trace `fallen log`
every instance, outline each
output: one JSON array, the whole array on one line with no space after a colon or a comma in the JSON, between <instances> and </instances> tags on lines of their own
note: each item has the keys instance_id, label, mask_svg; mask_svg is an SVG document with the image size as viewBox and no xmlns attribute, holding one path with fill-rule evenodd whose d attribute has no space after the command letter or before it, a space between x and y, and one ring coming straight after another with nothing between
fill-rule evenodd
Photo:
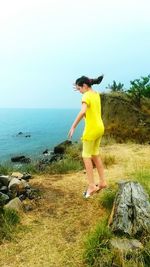
<instances>
[{"instance_id":1,"label":"fallen log","mask_svg":"<svg viewBox=\"0 0 150 267\"><path fill-rule=\"evenodd\" d=\"M118 233L127 234L130 236L140 233L147 231L146 232L150 233L150 204L148 195L144 190L142 186L137 182L129 181L122 181L118 183L119 187L119 190L115 198L112 210L109 221L109 223L108 223L111 228L113 232Z\"/></svg>"}]
</instances>

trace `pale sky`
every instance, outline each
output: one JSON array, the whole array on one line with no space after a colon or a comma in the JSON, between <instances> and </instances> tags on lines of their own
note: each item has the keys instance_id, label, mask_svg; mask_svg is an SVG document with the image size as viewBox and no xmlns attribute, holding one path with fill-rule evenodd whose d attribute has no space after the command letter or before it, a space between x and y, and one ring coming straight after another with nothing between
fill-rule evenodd
<instances>
[{"instance_id":1,"label":"pale sky","mask_svg":"<svg viewBox=\"0 0 150 267\"><path fill-rule=\"evenodd\" d=\"M113 80L124 83L127 88L130 81L150 73L150 0L144 0L83 0L4 0L0 2L0 107L53 108L76 108L80 107L81 94L73 91L72 83L80 76L85 75L94 78L102 74L106 75L100 86L94 86L95 90L104 91L107 85L112 83Z\"/></svg>"}]
</instances>

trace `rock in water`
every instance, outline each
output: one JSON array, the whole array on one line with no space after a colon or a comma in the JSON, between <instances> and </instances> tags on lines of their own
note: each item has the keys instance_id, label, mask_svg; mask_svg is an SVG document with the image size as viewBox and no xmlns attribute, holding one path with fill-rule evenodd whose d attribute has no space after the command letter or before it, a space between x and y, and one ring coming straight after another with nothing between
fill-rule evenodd
<instances>
[{"instance_id":1,"label":"rock in water","mask_svg":"<svg viewBox=\"0 0 150 267\"><path fill-rule=\"evenodd\" d=\"M149 202L147 193L145 192L143 188L138 182L127 181L123 181L119 183L119 190L116 196L113 207L109 222L109 224L114 232L129 234L131 236L144 231L150 232L150 202Z\"/></svg>"}]
</instances>

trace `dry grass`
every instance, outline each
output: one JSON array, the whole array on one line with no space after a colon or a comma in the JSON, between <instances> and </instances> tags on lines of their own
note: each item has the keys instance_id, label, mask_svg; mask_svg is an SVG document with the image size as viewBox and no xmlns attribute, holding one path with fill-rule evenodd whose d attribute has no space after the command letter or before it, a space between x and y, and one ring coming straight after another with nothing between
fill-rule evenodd
<instances>
[{"instance_id":1,"label":"dry grass","mask_svg":"<svg viewBox=\"0 0 150 267\"><path fill-rule=\"evenodd\" d=\"M99 195L100 193L87 200L82 199L82 192L86 186L86 181L84 171L79 171L81 172L64 175L35 175L33 179L29 182L35 187L38 187L42 193L41 199L23 202L30 206L32 210L23 214L20 225L14 240L10 242L6 242L0 246L0 266L5 267L67 267L84 267L82 257L84 250L84 239L86 234L96 225L99 220L105 216L105 212L104 209L99 207ZM114 155L115 159L115 163L105 170L105 175L110 187L114 185L119 179L128 179L133 177L133 173L142 167L142 168L146 169L150 168L149 156L150 150L149 145L125 144L113 144L101 148L101 155ZM98 175L94 169L96 179L98 182Z\"/></svg>"}]
</instances>

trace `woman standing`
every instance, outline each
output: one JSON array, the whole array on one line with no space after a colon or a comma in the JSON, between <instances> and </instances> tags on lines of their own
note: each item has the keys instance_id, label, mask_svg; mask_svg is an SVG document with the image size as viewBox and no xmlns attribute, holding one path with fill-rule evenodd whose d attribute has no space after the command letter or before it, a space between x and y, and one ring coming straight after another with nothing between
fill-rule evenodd
<instances>
[{"instance_id":1,"label":"woman standing","mask_svg":"<svg viewBox=\"0 0 150 267\"><path fill-rule=\"evenodd\" d=\"M87 198L97 191L107 186L106 182L104 178L104 170L102 162L100 157L99 150L101 139L104 133L104 127L103 122L101 116L101 102L99 93L93 90L92 85L94 84L98 84L103 80L103 75L95 79L90 79L87 77L83 76L77 79L75 83L76 90L83 94L82 99L82 104L81 109L75 120L72 125L68 135L70 139L74 132L76 127L82 118L85 117L85 126L82 137L83 146L82 155L86 170L88 183L88 188L84 195L86 199ZM97 186L94 181L93 170L93 165L92 161L94 162L98 172L99 176L99 183Z\"/></svg>"}]
</instances>

